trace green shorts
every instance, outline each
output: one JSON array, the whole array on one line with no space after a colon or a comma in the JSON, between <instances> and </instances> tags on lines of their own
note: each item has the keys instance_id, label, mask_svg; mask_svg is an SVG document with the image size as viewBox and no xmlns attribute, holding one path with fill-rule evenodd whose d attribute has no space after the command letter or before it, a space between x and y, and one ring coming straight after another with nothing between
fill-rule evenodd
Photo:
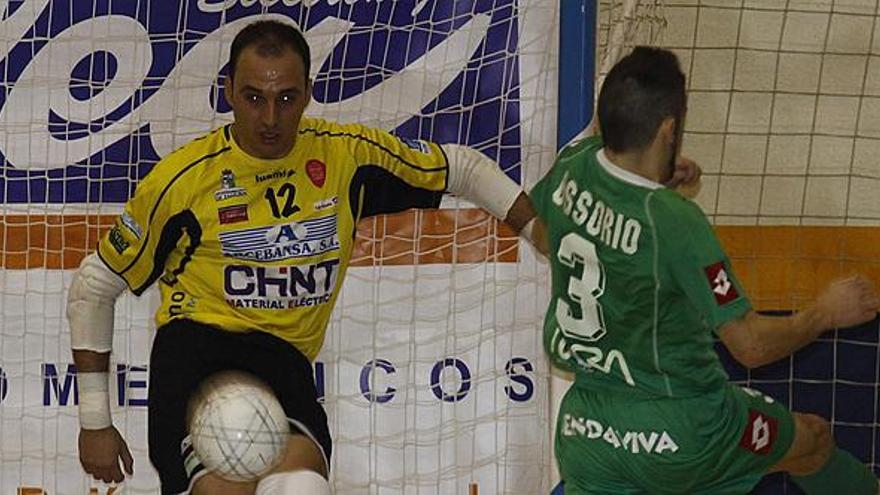
<instances>
[{"instance_id":1,"label":"green shorts","mask_svg":"<svg viewBox=\"0 0 880 495\"><path fill-rule=\"evenodd\" d=\"M730 385L714 394L684 399L635 399L624 395L592 392L574 385L567 393L561 406L556 429L555 450L567 495L594 494L622 495L629 494L746 494L757 484L770 467L782 459L793 441L795 421L787 408L757 391Z\"/></svg>"}]
</instances>

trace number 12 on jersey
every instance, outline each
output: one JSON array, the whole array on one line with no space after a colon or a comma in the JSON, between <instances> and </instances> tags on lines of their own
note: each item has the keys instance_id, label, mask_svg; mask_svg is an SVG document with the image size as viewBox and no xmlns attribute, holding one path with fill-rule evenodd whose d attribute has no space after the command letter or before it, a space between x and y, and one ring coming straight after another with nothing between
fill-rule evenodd
<instances>
[{"instance_id":1,"label":"number 12 on jersey","mask_svg":"<svg viewBox=\"0 0 880 495\"><path fill-rule=\"evenodd\" d=\"M558 262L574 271L579 263L583 268L579 278L572 274L569 279L567 295L578 311L563 297L557 297L555 313L557 322L564 336L577 342L594 342L602 338L606 333L602 308L598 300L604 294L605 280L605 271L597 256L596 247L593 243L575 233L569 233L562 238L557 254Z\"/></svg>"}]
</instances>

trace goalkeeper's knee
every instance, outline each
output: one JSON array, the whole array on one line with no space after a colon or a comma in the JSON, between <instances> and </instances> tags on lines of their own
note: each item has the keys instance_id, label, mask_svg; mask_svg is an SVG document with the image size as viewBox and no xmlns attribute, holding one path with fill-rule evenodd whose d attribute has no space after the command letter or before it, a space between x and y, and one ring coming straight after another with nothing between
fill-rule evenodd
<instances>
[{"instance_id":1,"label":"goalkeeper's knee","mask_svg":"<svg viewBox=\"0 0 880 495\"><path fill-rule=\"evenodd\" d=\"M330 486L327 480L322 476L316 472L309 470L297 470L295 471L288 471L272 474L262 479L258 484L254 495L331 495Z\"/></svg>"}]
</instances>

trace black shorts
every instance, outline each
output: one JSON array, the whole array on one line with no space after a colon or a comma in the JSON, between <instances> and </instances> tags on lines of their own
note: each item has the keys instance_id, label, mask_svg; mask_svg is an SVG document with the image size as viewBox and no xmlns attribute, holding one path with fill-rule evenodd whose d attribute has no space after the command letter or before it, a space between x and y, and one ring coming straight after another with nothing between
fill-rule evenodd
<instances>
[{"instance_id":1,"label":"black shorts","mask_svg":"<svg viewBox=\"0 0 880 495\"><path fill-rule=\"evenodd\" d=\"M162 495L188 492L191 482L205 470L193 453L185 419L188 398L194 393L203 379L216 372L230 369L247 371L261 379L272 388L290 421L292 431L309 436L321 449L328 467L331 453L331 440L324 408L318 403L311 362L293 346L279 338L264 332L237 333L225 331L189 320L176 319L160 328L153 343L150 361L148 434L150 459L159 474Z\"/></svg>"}]
</instances>

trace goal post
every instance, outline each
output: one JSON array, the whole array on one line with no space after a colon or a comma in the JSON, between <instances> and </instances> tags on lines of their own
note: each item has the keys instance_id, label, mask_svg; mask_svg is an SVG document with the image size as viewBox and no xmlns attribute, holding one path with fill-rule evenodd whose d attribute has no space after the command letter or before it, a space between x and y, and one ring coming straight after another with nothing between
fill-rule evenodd
<instances>
[{"instance_id":1,"label":"goal post","mask_svg":"<svg viewBox=\"0 0 880 495\"><path fill-rule=\"evenodd\" d=\"M561 2L559 21L559 53L558 90L559 108L564 110L559 111L557 117L557 148L561 149L587 128L593 117L594 105L596 38L596 13L597 5L595 1L582 0L578 1Z\"/></svg>"}]
</instances>

